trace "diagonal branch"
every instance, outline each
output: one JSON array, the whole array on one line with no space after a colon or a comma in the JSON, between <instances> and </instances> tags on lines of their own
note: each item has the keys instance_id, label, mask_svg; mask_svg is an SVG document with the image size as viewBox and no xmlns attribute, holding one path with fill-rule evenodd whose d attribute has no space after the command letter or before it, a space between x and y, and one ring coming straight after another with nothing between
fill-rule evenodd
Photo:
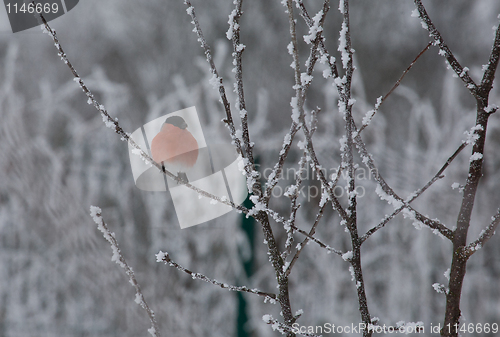
<instances>
[{"instance_id":1,"label":"diagonal branch","mask_svg":"<svg viewBox=\"0 0 500 337\"><path fill-rule=\"evenodd\" d=\"M326 203L322 205L311 228L308 234L304 240L297 246L297 250L292 259L288 265L285 271L285 274L288 275L291 273L291 270L299 257L301 252L308 242L310 237L311 237L315 234L316 228L318 224L324 213L327 203Z\"/></svg>"},{"instance_id":2,"label":"diagonal branch","mask_svg":"<svg viewBox=\"0 0 500 337\"><path fill-rule=\"evenodd\" d=\"M250 165L254 166L255 164L253 153L253 144L250 140L248 125L248 114L246 108L243 83L242 58L243 51L245 50L245 45L240 42L240 26L239 22L242 15L242 4L243 0L234 0L235 8L230 14L228 22L230 26L226 34L227 38L232 41L233 47L233 63L236 67L232 70L235 74L235 91L238 97L236 104L236 106L240 113L242 126L242 137L246 152L246 157L248 158Z\"/></svg>"},{"instance_id":3,"label":"diagonal branch","mask_svg":"<svg viewBox=\"0 0 500 337\"><path fill-rule=\"evenodd\" d=\"M393 92L400 84L403 79L417 61L430 47L432 44L430 41L427 45L415 58L405 70L401 76L396 82L386 95L382 97L382 96L378 98L374 108L366 113L366 117L363 120L362 125L358 132L360 134L370 123L374 116L378 111L380 107L385 101Z\"/></svg>"},{"instance_id":4,"label":"diagonal branch","mask_svg":"<svg viewBox=\"0 0 500 337\"><path fill-rule=\"evenodd\" d=\"M455 152L450 156L442 167L428 183L420 189L412 193L406 200L408 204L412 202L422 194L435 182L443 177L443 173L451 163L458 155L467 145L467 142L463 142ZM395 210L394 212L387 216L376 226L367 231L360 239L362 243L377 231L382 228L406 207L403 205ZM452 240L453 236L453 233L450 233L451 235L448 239Z\"/></svg>"},{"instance_id":5,"label":"diagonal branch","mask_svg":"<svg viewBox=\"0 0 500 337\"><path fill-rule=\"evenodd\" d=\"M216 196L188 183L186 183L180 178L164 168L161 164L157 163L130 137L129 133L125 132L119 123L117 118L113 118L108 112L103 105L99 103L78 73L66 55L58 38L55 30L53 30L42 15L39 15L43 23L42 29L44 33L46 33L51 37L58 52L58 55L61 59L68 67L74 76L74 80L81 88L88 98L87 103L93 105L100 113L106 126L111 129L116 133L121 136L121 140L126 141L133 148L132 152L140 156L145 162L154 166L166 176L180 184L181 184L203 196L229 206L238 211L248 214L249 210L243 206L235 204L226 198L223 198Z\"/></svg>"},{"instance_id":6,"label":"diagonal branch","mask_svg":"<svg viewBox=\"0 0 500 337\"><path fill-rule=\"evenodd\" d=\"M496 215L492 217L492 222L487 226L485 230L482 231L478 239L475 240L465 247L463 249L462 255L464 255L467 259L471 256L477 251L484 246L487 241L495 234L496 229L500 223L500 208Z\"/></svg>"},{"instance_id":7,"label":"diagonal branch","mask_svg":"<svg viewBox=\"0 0 500 337\"><path fill-rule=\"evenodd\" d=\"M437 231L450 240L453 238L453 232L437 220L432 220L418 212L409 205L408 202L399 197L389 185L385 181L378 171L371 156L367 150L365 145L359 133L355 138L355 142L363 162L371 171L380 188L377 188L377 192L381 198L387 201L397 209L403 206L405 216L418 221L431 228Z\"/></svg>"},{"instance_id":8,"label":"diagonal branch","mask_svg":"<svg viewBox=\"0 0 500 337\"><path fill-rule=\"evenodd\" d=\"M466 85L470 92L475 98L479 98L478 91L478 87L469 75L468 72L468 68L462 67L450 49L444 41L439 31L437 30L429 16L424 6L420 0L413 0L417 8L419 18L421 19L423 28L429 31L429 35L434 39L436 45L438 45L440 49L439 54L445 57L449 64L455 72L462 80Z\"/></svg>"},{"instance_id":9,"label":"diagonal branch","mask_svg":"<svg viewBox=\"0 0 500 337\"><path fill-rule=\"evenodd\" d=\"M99 207L91 206L90 209L90 214L99 229L103 234L104 238L109 242L113 251L112 260L125 270L130 282L134 287L136 291L136 295L135 302L141 306L147 313L152 326L148 331L153 337L160 337L160 335L154 312L147 303L144 297L139 284L131 267L129 266L121 252L114 234L108 228L102 217L102 212Z\"/></svg>"},{"instance_id":10,"label":"diagonal branch","mask_svg":"<svg viewBox=\"0 0 500 337\"><path fill-rule=\"evenodd\" d=\"M194 279L198 279L230 291L237 291L250 293L265 297L274 301L271 301L274 303L277 297L275 294L271 293L263 292L257 289L251 289L245 286L240 287L226 284L210 278L202 274L193 272L183 267L171 259L168 253L160 251L157 255L156 253L157 262L162 262L181 271L190 275Z\"/></svg>"}]
</instances>

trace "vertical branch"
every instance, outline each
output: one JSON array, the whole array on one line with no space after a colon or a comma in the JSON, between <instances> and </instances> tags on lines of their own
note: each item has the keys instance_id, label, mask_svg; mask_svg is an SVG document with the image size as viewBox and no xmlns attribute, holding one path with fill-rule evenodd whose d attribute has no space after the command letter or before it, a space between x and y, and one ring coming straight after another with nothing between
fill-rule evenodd
<instances>
[{"instance_id":1,"label":"vertical branch","mask_svg":"<svg viewBox=\"0 0 500 337\"><path fill-rule=\"evenodd\" d=\"M342 82L340 93L339 108L340 112L344 114L344 118L346 122L346 138L345 142L342 146L342 168L348 172L347 185L348 203L347 214L348 218L346 224L350 233L352 248L352 255L349 259L352 269L357 291L359 308L362 321L367 327L372 322L369 313L361 264L361 246L362 242L359 238L357 224L357 201L355 187L355 171L353 154L354 134L357 130L355 126L352 114L352 106L356 100L351 98L351 85L354 68L353 63L353 50L351 46L351 42L349 16L349 0L340 1L339 10L343 16L342 29L341 27L339 42L339 51L341 52L342 64L345 71L345 76ZM368 330L363 331L363 336L371 336L372 332Z\"/></svg>"},{"instance_id":2,"label":"vertical branch","mask_svg":"<svg viewBox=\"0 0 500 337\"><path fill-rule=\"evenodd\" d=\"M470 158L469 172L464 189L462 202L457 221L457 227L454 233L453 244L453 255L450 273L449 290L446 296L446 308L444 326L449 326L453 327L459 324L461 314L460 307L460 301L464 277L465 277L467 260L470 256L467 249L467 237L469 228L477 190L479 182L482 176L482 170L488 117L498 109L488 106L489 95L498 65L500 57L500 27L497 27L496 34L492 50L490 54L488 65L484 71L483 78L480 85L475 92L476 102L476 125L474 128L475 141L473 145L472 154ZM449 330L444 329L440 332L444 336L457 336L458 332L453 329Z\"/></svg>"},{"instance_id":3,"label":"vertical branch","mask_svg":"<svg viewBox=\"0 0 500 337\"><path fill-rule=\"evenodd\" d=\"M233 71L235 74L235 91L237 94L237 99L236 106L240 113L242 126L242 137L245 147L247 157L251 165L255 164L253 156L253 145L250 141L248 126L248 114L246 108L244 93L242 69L242 54L245 49L245 45L240 42L240 26L239 22L242 15L242 6L243 0L235 0L235 8L231 13L228 21L230 26L226 34L227 38L232 41L233 47L233 54L232 52L234 68Z\"/></svg>"}]
</instances>

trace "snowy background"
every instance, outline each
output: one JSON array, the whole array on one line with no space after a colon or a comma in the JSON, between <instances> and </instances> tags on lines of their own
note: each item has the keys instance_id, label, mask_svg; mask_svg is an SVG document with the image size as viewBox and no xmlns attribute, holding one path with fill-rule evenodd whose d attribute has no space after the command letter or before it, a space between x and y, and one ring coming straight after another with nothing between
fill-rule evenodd
<instances>
[{"instance_id":1,"label":"snowy background","mask_svg":"<svg viewBox=\"0 0 500 337\"><path fill-rule=\"evenodd\" d=\"M262 320L264 313L279 317L279 309L259 298L241 297L192 278L154 260L158 250L168 251L175 260L187 268L228 283L252 286L268 292L276 291L274 272L269 264L260 228L247 222L242 227L242 217L234 212L199 226L181 231L168 193L143 192L134 186L126 144L106 127L59 58L50 38L37 28L19 34L0 33L0 337L63 336L147 336L148 316L134 303L134 291L120 268L110 260L111 251L88 214L89 205L101 206L105 220L116 234L126 259L135 270L145 296L156 313L163 336L237 336L238 318L252 336L276 336ZM224 117L217 93L208 82L209 70L181 0L85 0L69 13L51 22L70 60L97 98L128 132L161 115L195 105L201 117L206 138L216 140L228 133L220 121ZM435 47L426 52L381 109L363 136L388 183L403 197L424 185L437 172L474 124L474 101L460 80L454 77ZM451 262L451 244L426 229L417 230L400 215L363 245L363 268L371 314L387 325L402 321L443 322L444 296L435 292L431 284L447 282L443 274ZM290 98L294 94L292 60L285 50L289 41L288 20L280 1L256 0L243 3L242 33L245 93L251 122L250 131L262 169L273 166L290 121ZM418 19L411 17L413 2L382 0L351 2L351 32L357 70L354 78L355 118L359 121L379 97L387 92L429 40ZM292 310L304 309L301 325L358 323L356 293L346 262L311 243L304 251L290 278ZM491 48L500 2L492 0L425 1L430 16L463 66L469 67L472 78L478 80ZM500 323L500 241L498 235L469 261L462 299L464 323ZM305 109L322 108L315 144L323 166L331 170L339 165L339 140L344 131L337 109L336 89L316 71ZM483 177L479 189L470 236L474 240L500 205L500 117L495 114L490 120ZM466 181L470 147L461 154L440 181L414 203L419 211L454 227L462 195L450 185ZM225 36L232 0L192 1L216 62L232 98L231 45ZM362 233L373 226L391 209L373 193L377 184L368 177L360 182L367 194L359 200L359 224ZM329 209L318 228L318 237L337 249L349 250L349 237L338 224L339 218ZM333 0L324 33L329 51L335 52L341 18ZM308 195L302 202L298 224L307 229L317 213L319 196ZM270 205L286 214L290 206L288 198L277 195ZM295 146L286 167L297 167L299 151ZM499 89L493 88L490 103L500 104ZM302 18L298 18L299 37L307 33ZM319 9L320 1L308 1L311 14ZM293 177L285 175L279 186L285 188ZM282 247L286 236L274 225ZM307 180L307 187L320 186L314 179ZM308 51L301 39L303 62Z\"/></svg>"}]
</instances>

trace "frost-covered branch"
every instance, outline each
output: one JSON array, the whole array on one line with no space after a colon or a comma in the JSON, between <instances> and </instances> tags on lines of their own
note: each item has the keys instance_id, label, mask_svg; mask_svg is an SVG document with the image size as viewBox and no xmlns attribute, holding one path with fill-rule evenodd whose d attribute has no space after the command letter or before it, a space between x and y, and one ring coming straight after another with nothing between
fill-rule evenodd
<instances>
[{"instance_id":1,"label":"frost-covered branch","mask_svg":"<svg viewBox=\"0 0 500 337\"><path fill-rule=\"evenodd\" d=\"M288 275L290 274L293 267L295 263L298 259L303 249L307 244L309 240L315 233L318 224L322 217L324 213L324 211L328 203L324 203L321 207L319 211L316 216L316 218L308 234L304 240L296 246L297 250L292 259L288 265L285 271L285 274ZM323 248L326 248L326 244L325 247Z\"/></svg>"},{"instance_id":2,"label":"frost-covered branch","mask_svg":"<svg viewBox=\"0 0 500 337\"><path fill-rule=\"evenodd\" d=\"M236 136L236 132L233 119L232 117L230 104L227 98L222 77L219 76L210 48L205 38L197 17L194 8L189 0L185 0L184 3L187 7L186 12L192 19L191 23L195 26L193 30L198 36L198 42L200 42L201 46L204 50L207 61L209 64L212 75L211 83L218 89L221 101L225 109L226 117L224 121L228 127L235 146L239 154L244 155L241 145L240 139Z\"/></svg>"},{"instance_id":3,"label":"frost-covered branch","mask_svg":"<svg viewBox=\"0 0 500 337\"><path fill-rule=\"evenodd\" d=\"M315 17L315 26L310 28L310 34L304 37L305 40L312 44L310 48L310 54L306 62L306 73L300 73L300 66L298 56L298 48L295 23L293 16L293 8L292 4L287 2L287 10L289 18L291 41L288 47L288 52L292 55L293 61L291 66L294 70L295 82L294 88L297 94L291 99L292 113L292 123L289 132L285 135L282 148L279 154L279 158L270 175L266 184L266 189L264 193L264 201L267 206L273 190L277 183L293 141L296 134L302 125L299 121L299 115L304 114L303 107L307 90L311 84L314 67L318 58L318 46L322 38L321 32L323 31L324 20L329 8L329 0L325 0L322 8Z\"/></svg>"},{"instance_id":4,"label":"frost-covered branch","mask_svg":"<svg viewBox=\"0 0 500 337\"><path fill-rule=\"evenodd\" d=\"M450 156L442 167L428 183L418 190L410 194L405 201L409 204L419 197L421 195L433 184L440 179L444 177L443 174L450 164L467 145L469 143L465 140L454 153ZM376 226L367 231L360 239L362 243L377 231L382 228L405 208L404 204L389 215L388 215ZM453 235L452 231L446 231L450 236L444 236L452 241Z\"/></svg>"},{"instance_id":5,"label":"frost-covered branch","mask_svg":"<svg viewBox=\"0 0 500 337\"><path fill-rule=\"evenodd\" d=\"M497 228L500 222L500 208L496 215L491 218L492 222L487 226L485 230L483 230L479 236L479 238L472 242L463 249L463 255L468 258L481 248L484 247L485 243L494 235Z\"/></svg>"},{"instance_id":6,"label":"frost-covered branch","mask_svg":"<svg viewBox=\"0 0 500 337\"><path fill-rule=\"evenodd\" d=\"M321 33L319 40L319 44L321 55L321 62L328 63L329 73L324 73L323 75L325 78L332 77L336 78L339 77L335 57L330 57L330 56L325 46L324 42L324 38ZM310 16L302 0L295 0L299 9L300 9L301 13L300 13L305 22L310 29L315 26L315 21ZM322 34L322 29L321 32Z\"/></svg>"},{"instance_id":7,"label":"frost-covered branch","mask_svg":"<svg viewBox=\"0 0 500 337\"><path fill-rule=\"evenodd\" d=\"M474 88L473 93L476 99L476 122L471 134L473 141L472 153L469 162L469 171L463 191L462 201L453 238L453 255L450 270L449 291L446 296L446 307L444 325L453 326L459 324L461 315L460 304L461 293L466 270L467 259L472 253L483 245L479 242L474 246L467 247L467 238L476 194L483 172L484 150L488 120L491 115L498 110L497 106L489 104L489 96L500 57L500 27L497 27L494 42L487 67L483 67L484 74L480 86ZM443 336L454 337L458 335L457 331L443 332ZM420 0L414 0L420 4L419 9L426 15ZM494 217L491 226L496 228L498 220ZM483 244L487 240L485 235ZM464 77L459 75L465 81Z\"/></svg>"},{"instance_id":8,"label":"frost-covered branch","mask_svg":"<svg viewBox=\"0 0 500 337\"><path fill-rule=\"evenodd\" d=\"M292 145L293 140L296 134L302 126L292 121L292 124L289 132L285 135L281 150L280 151L278 160L268 177L268 181L266 182L263 200L267 206L272 195L273 188L277 185L279 181L279 177L283 169L284 164Z\"/></svg>"},{"instance_id":9,"label":"frost-covered branch","mask_svg":"<svg viewBox=\"0 0 500 337\"><path fill-rule=\"evenodd\" d=\"M448 63L454 71L462 80L466 85L470 92L474 97L478 98L478 87L469 75L467 67L462 67L444 40L440 33L434 25L421 1L422 0L413 0L417 8L411 16L417 16L421 19L422 27L429 31L429 35L435 40L434 45L438 45L440 49L439 54L445 57Z\"/></svg>"},{"instance_id":10,"label":"frost-covered branch","mask_svg":"<svg viewBox=\"0 0 500 337\"><path fill-rule=\"evenodd\" d=\"M169 178L193 190L202 196L211 199L229 206L236 210L246 214L250 211L243 206L235 204L226 198L216 196L188 183L186 183L178 176L165 169L161 164L157 163L130 137L129 133L125 132L119 123L117 118L112 118L104 106L97 101L92 93L78 73L66 55L58 38L55 30L53 30L42 15L40 15L43 23L42 30L43 32L48 34L53 40L56 48L61 59L68 67L74 76L74 80L82 89L88 98L87 103L93 105L101 114L104 122L106 126L114 131L121 136L121 140L126 141L134 148L133 152L141 157L145 162L154 166Z\"/></svg>"},{"instance_id":11,"label":"frost-covered branch","mask_svg":"<svg viewBox=\"0 0 500 337\"><path fill-rule=\"evenodd\" d=\"M394 191L386 182L379 172L375 165L372 157L367 150L365 145L359 133L355 138L355 142L363 162L372 173L375 179L379 185L376 190L377 193L382 200L385 200L396 209L397 209L403 206L404 210L403 211L404 216L419 223L421 223L435 230L442 235L450 239L451 239L453 235L451 230L449 229L438 220L433 220L423 215L408 204L408 202L399 197Z\"/></svg>"},{"instance_id":12,"label":"frost-covered branch","mask_svg":"<svg viewBox=\"0 0 500 337\"><path fill-rule=\"evenodd\" d=\"M302 234L308 238L312 241L316 243L321 247L327 250L329 254L330 253L333 253L337 255L342 256L344 253L341 251L331 247L328 245L324 243L315 237L311 235L307 232L299 228L294 225L290 225L295 231Z\"/></svg>"},{"instance_id":13,"label":"frost-covered branch","mask_svg":"<svg viewBox=\"0 0 500 337\"><path fill-rule=\"evenodd\" d=\"M159 331L154 312L147 303L143 295L139 284L131 267L127 263L121 252L114 234L108 228L102 217L102 212L99 207L91 206L90 209L90 214L96 224L98 229L102 232L104 237L110 244L113 252L112 261L116 262L119 266L125 270L130 282L135 287L136 293L135 302L143 308L147 313L152 326L148 331L153 337L160 337Z\"/></svg>"},{"instance_id":14,"label":"frost-covered branch","mask_svg":"<svg viewBox=\"0 0 500 337\"><path fill-rule=\"evenodd\" d=\"M225 289L232 291L237 291L250 293L265 297L272 301L274 304L277 297L276 295L271 293L263 292L257 289L251 289L245 286L235 286L220 282L214 279L212 279L202 274L193 272L183 267L171 259L168 253L160 251L156 256L156 262L163 262L168 265L188 274L194 279L201 280L219 287Z\"/></svg>"},{"instance_id":15,"label":"frost-covered branch","mask_svg":"<svg viewBox=\"0 0 500 337\"><path fill-rule=\"evenodd\" d=\"M488 64L483 67L484 72L483 77L481 81L481 86L480 90L484 93L489 93L492 87L499 61L500 55L500 22L497 26L495 36L494 43L492 47L492 50L490 54ZM499 17L500 20L500 14Z\"/></svg>"},{"instance_id":16,"label":"frost-covered branch","mask_svg":"<svg viewBox=\"0 0 500 337\"><path fill-rule=\"evenodd\" d=\"M341 145L342 159L341 166L347 173L347 177L346 192L348 197L347 218L345 222L351 238L352 251L348 255L348 257L342 256L343 258L351 263L351 273L355 282L358 299L358 307L363 323L367 325L371 323L371 319L368 306L362 269L361 260L361 245L357 225L357 197L355 189L355 171L353 151L354 138L357 133L357 129L352 114L352 107L355 101L351 96L351 86L354 69L353 62L353 56L354 50L351 45L350 21L349 8L349 0L344 0L339 2L339 10L342 15L343 19L341 26L338 50L341 54L341 59L345 74L341 80L335 81L337 86L340 98L338 102L339 111L343 116L345 121L346 139ZM372 336L373 331L365 330L363 336L368 337Z\"/></svg>"},{"instance_id":17,"label":"frost-covered branch","mask_svg":"<svg viewBox=\"0 0 500 337\"><path fill-rule=\"evenodd\" d=\"M246 155L251 165L255 165L253 154L253 144L250 140L248 125L248 111L247 113L244 93L242 67L242 54L246 46L240 42L240 26L239 22L242 15L242 4L243 0L234 0L235 6L229 17L229 28L226 34L227 38L232 41L233 47L233 64L234 66L233 71L235 74L235 83L234 88L238 98L236 104L235 104L240 113L242 128L242 137L246 152Z\"/></svg>"}]
</instances>

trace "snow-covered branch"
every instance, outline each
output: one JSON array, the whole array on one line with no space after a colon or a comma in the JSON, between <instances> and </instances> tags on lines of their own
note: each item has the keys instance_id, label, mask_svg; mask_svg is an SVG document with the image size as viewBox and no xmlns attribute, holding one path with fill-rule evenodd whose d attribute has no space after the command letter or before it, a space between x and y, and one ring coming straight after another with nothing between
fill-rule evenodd
<instances>
[{"instance_id":1,"label":"snow-covered branch","mask_svg":"<svg viewBox=\"0 0 500 337\"><path fill-rule=\"evenodd\" d=\"M413 0L417 8L416 9L412 16L420 17L423 28L429 31L429 36L434 39L434 44L440 47L439 54L445 57L448 63L455 72L462 80L466 85L467 88L474 97L478 98L478 87L477 85L468 74L468 68L462 67L448 46L430 18L421 0Z\"/></svg>"},{"instance_id":2,"label":"snow-covered branch","mask_svg":"<svg viewBox=\"0 0 500 337\"><path fill-rule=\"evenodd\" d=\"M227 290L232 291L237 291L250 293L265 297L273 303L275 303L277 296L271 293L263 292L257 289L251 289L245 286L235 286L220 282L214 279L212 279L200 273L196 273L189 270L183 267L171 259L168 253L160 251L156 256L156 262L162 262L181 271L190 275L194 279L201 280Z\"/></svg>"},{"instance_id":3,"label":"snow-covered branch","mask_svg":"<svg viewBox=\"0 0 500 337\"><path fill-rule=\"evenodd\" d=\"M119 266L125 270L130 282L135 287L136 293L135 302L143 308L147 313L152 326L148 331L153 337L160 337L160 334L154 313L147 303L144 297L139 284L131 267L127 263L119 247L114 233L110 231L102 217L102 212L100 208L95 206L90 206L90 214L96 224L98 229L102 232L104 237L110 244L113 252L112 261L116 262Z\"/></svg>"}]
</instances>

